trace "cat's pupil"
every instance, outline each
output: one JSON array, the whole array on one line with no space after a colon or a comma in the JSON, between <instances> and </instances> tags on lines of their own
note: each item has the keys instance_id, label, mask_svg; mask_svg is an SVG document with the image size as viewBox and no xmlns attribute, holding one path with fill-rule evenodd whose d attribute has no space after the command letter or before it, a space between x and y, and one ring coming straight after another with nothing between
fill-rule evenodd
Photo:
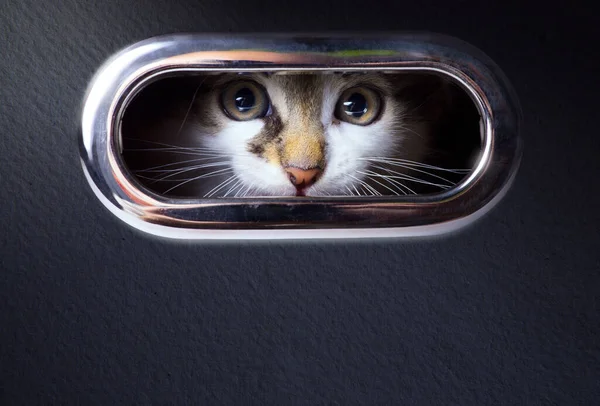
<instances>
[{"instance_id":1,"label":"cat's pupil","mask_svg":"<svg viewBox=\"0 0 600 406\"><path fill-rule=\"evenodd\" d=\"M365 114L368 109L368 104L365 96L359 93L352 93L343 104L345 107L344 112L348 115L353 117L358 118Z\"/></svg>"},{"instance_id":2,"label":"cat's pupil","mask_svg":"<svg viewBox=\"0 0 600 406\"><path fill-rule=\"evenodd\" d=\"M236 92L235 97L234 95L235 101L235 105L238 110L243 113L254 108L256 102L256 98L253 91L248 88L242 88Z\"/></svg>"}]
</instances>

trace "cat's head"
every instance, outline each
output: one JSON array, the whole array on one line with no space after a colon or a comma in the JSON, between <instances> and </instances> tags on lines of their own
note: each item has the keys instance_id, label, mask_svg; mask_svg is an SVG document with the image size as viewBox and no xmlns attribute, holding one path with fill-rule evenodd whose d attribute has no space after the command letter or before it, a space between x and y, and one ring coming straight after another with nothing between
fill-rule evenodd
<instances>
[{"instance_id":1,"label":"cat's head","mask_svg":"<svg viewBox=\"0 0 600 406\"><path fill-rule=\"evenodd\" d=\"M401 155L406 158L418 159L424 144L423 136L411 129L407 120L407 108L398 96L398 86L382 74L261 74L227 75L214 79L197 112L199 119L195 132L202 146L230 160L229 186L238 184L239 194L271 196L316 196L369 194L380 186L372 182L368 184L363 180L369 176L372 159Z\"/></svg>"}]
</instances>

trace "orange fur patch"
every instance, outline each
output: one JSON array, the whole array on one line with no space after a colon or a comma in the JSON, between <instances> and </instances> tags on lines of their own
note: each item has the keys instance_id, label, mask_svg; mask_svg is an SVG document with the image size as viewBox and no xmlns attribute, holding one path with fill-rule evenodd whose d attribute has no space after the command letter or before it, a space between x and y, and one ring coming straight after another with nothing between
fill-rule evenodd
<instances>
[{"instance_id":1,"label":"orange fur patch","mask_svg":"<svg viewBox=\"0 0 600 406\"><path fill-rule=\"evenodd\" d=\"M323 166L324 155L323 146L323 139L322 134L291 133L293 134L288 134L284 137L285 143L281 156L281 161L288 165L305 169Z\"/></svg>"}]
</instances>

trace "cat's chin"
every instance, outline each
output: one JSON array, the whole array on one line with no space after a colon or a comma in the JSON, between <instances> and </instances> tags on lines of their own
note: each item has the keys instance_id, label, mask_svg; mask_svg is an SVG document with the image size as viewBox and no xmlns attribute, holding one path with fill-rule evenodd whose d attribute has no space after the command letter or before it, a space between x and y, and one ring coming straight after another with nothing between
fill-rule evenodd
<instances>
[{"instance_id":1,"label":"cat's chin","mask_svg":"<svg viewBox=\"0 0 600 406\"><path fill-rule=\"evenodd\" d=\"M283 198L298 197L302 198L321 197L325 196L316 192L312 192L307 190L296 190L294 191L279 193L272 192L264 193L257 193L253 195L251 194L246 195L245 197L264 197L271 198L276 197Z\"/></svg>"},{"instance_id":2,"label":"cat's chin","mask_svg":"<svg viewBox=\"0 0 600 406\"><path fill-rule=\"evenodd\" d=\"M259 197L272 198L276 197L283 198L297 197L302 198L315 198L332 196L331 190L326 190L323 186L316 185L301 189L297 189L293 187L288 187L284 185L268 188L264 188L256 190L256 189L244 194L244 197ZM343 193L339 194L343 196Z\"/></svg>"}]
</instances>

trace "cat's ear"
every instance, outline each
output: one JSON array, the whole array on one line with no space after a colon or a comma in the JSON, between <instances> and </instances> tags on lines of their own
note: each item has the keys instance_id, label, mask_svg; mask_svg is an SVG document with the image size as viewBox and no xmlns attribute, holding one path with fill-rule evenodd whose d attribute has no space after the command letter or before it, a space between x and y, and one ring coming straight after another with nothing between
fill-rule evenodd
<instances>
[{"instance_id":1,"label":"cat's ear","mask_svg":"<svg viewBox=\"0 0 600 406\"><path fill-rule=\"evenodd\" d=\"M450 110L453 102L453 94L450 83L442 77L431 74L426 75L410 75L410 78L398 76L395 88L395 97L405 105L410 116L416 117L429 122L436 122L442 119L445 114Z\"/></svg>"}]
</instances>

